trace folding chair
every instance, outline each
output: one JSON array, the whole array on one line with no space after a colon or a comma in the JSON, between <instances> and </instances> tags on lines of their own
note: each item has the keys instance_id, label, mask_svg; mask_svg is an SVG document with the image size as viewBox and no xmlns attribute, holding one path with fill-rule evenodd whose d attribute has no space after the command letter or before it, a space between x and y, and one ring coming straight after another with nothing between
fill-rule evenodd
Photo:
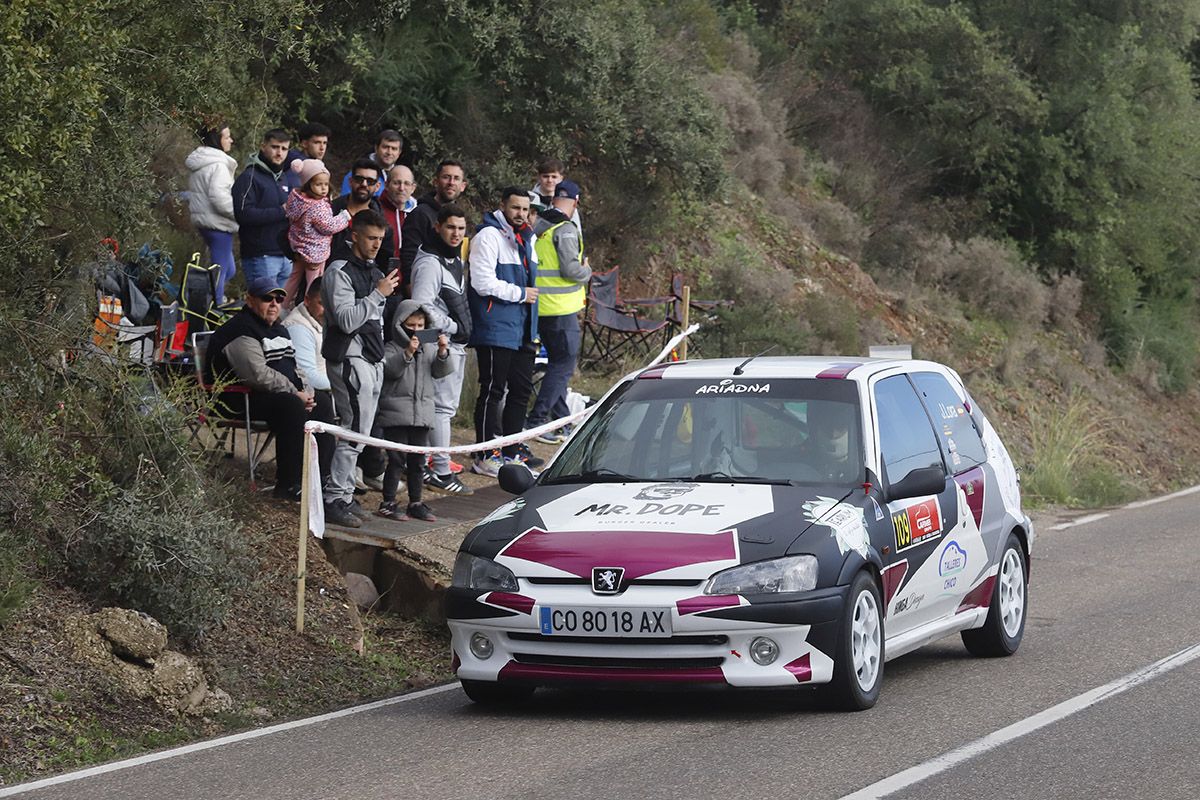
<instances>
[{"instance_id":1,"label":"folding chair","mask_svg":"<svg viewBox=\"0 0 1200 800\"><path fill-rule=\"evenodd\" d=\"M720 340L721 349L724 349L724 331L720 325L720 316L717 312L724 308L731 308L734 304L734 300L704 300L691 297L689 292L687 305L689 312L688 317L689 323L704 322L700 335L689 338L689 354L694 357L699 355L699 346L715 332ZM674 329L683 330L684 286L684 277L682 273L674 273L672 277L671 290L673 300L668 315L668 319Z\"/></svg>"},{"instance_id":2,"label":"folding chair","mask_svg":"<svg viewBox=\"0 0 1200 800\"><path fill-rule=\"evenodd\" d=\"M266 421L252 419L249 407L250 388L240 384L231 384L220 387L222 393L246 395L241 418L232 418L221 414L219 398L214 396L214 386L205 380L205 366L209 341L212 335L211 331L192 333L192 343L197 382L210 396L211 415L202 411L197 421L198 425L193 431L193 441L197 438L202 427L209 426L224 430L220 438L223 447L228 444L227 457L234 457L237 430L244 431L249 470L250 491L257 491L256 471L266 449L273 440L273 435ZM263 437L261 444L256 444L259 437Z\"/></svg>"},{"instance_id":3,"label":"folding chair","mask_svg":"<svg viewBox=\"0 0 1200 800\"><path fill-rule=\"evenodd\" d=\"M621 299L619 284L619 266L605 272L593 272L588 291L581 338L580 365L587 366L606 363L616 367L624 367L627 361L635 357L653 355L666 342L670 324L665 314L662 319L646 318L641 309L657 306L667 308L674 300L673 296L649 298Z\"/></svg>"}]
</instances>

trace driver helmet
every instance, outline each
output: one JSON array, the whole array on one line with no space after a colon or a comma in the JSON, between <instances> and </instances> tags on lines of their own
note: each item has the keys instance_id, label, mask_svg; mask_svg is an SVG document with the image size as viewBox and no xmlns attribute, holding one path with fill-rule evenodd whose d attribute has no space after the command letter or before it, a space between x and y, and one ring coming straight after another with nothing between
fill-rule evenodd
<instances>
[{"instance_id":1,"label":"driver helmet","mask_svg":"<svg viewBox=\"0 0 1200 800\"><path fill-rule=\"evenodd\" d=\"M809 406L809 424L816 450L824 456L834 461L845 461L849 455L849 435L852 412L852 406L846 403L814 401Z\"/></svg>"}]
</instances>

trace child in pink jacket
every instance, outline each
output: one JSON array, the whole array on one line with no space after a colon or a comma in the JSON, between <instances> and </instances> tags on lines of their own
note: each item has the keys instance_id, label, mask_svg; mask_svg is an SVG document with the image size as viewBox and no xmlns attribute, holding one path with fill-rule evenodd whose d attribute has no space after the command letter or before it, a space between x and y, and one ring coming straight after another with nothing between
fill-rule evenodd
<instances>
[{"instance_id":1,"label":"child in pink jacket","mask_svg":"<svg viewBox=\"0 0 1200 800\"><path fill-rule=\"evenodd\" d=\"M350 214L346 210L334 217L328 196L330 192L330 174L321 159L298 159L292 162L291 169L300 175L300 189L289 193L284 210L289 221L288 240L295 255L292 272L284 287L289 307L296 302L301 278L305 277L306 286L322 274L330 253L332 236L350 226Z\"/></svg>"}]
</instances>

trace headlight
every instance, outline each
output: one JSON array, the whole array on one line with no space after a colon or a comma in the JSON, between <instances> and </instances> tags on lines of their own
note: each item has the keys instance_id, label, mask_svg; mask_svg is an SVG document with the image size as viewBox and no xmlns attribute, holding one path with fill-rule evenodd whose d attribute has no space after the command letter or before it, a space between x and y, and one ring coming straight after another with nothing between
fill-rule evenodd
<instances>
[{"instance_id":1,"label":"headlight","mask_svg":"<svg viewBox=\"0 0 1200 800\"><path fill-rule=\"evenodd\" d=\"M818 567L816 557L809 555L801 555L748 564L729 569L712 576L704 588L705 595L753 594L809 591L816 587Z\"/></svg>"},{"instance_id":2,"label":"headlight","mask_svg":"<svg viewBox=\"0 0 1200 800\"><path fill-rule=\"evenodd\" d=\"M479 590L516 592L518 589L517 581L512 571L490 559L475 556L465 552L460 552L456 559L453 571L452 586Z\"/></svg>"}]
</instances>

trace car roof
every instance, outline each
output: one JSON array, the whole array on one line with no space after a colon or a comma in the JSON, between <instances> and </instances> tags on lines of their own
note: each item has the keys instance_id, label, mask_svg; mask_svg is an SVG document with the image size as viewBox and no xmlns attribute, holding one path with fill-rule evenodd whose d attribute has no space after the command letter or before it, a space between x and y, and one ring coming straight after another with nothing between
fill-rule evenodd
<instances>
[{"instance_id":1,"label":"car roof","mask_svg":"<svg viewBox=\"0 0 1200 800\"><path fill-rule=\"evenodd\" d=\"M875 373L896 368L911 370L945 369L941 364L922 360L828 356L767 356L750 359L742 358L703 359L694 361L676 362L657 365L639 373L637 377L669 379L717 379L736 378L740 380L802 378L846 379L863 382ZM745 363L741 375L734 375L734 369Z\"/></svg>"}]
</instances>

